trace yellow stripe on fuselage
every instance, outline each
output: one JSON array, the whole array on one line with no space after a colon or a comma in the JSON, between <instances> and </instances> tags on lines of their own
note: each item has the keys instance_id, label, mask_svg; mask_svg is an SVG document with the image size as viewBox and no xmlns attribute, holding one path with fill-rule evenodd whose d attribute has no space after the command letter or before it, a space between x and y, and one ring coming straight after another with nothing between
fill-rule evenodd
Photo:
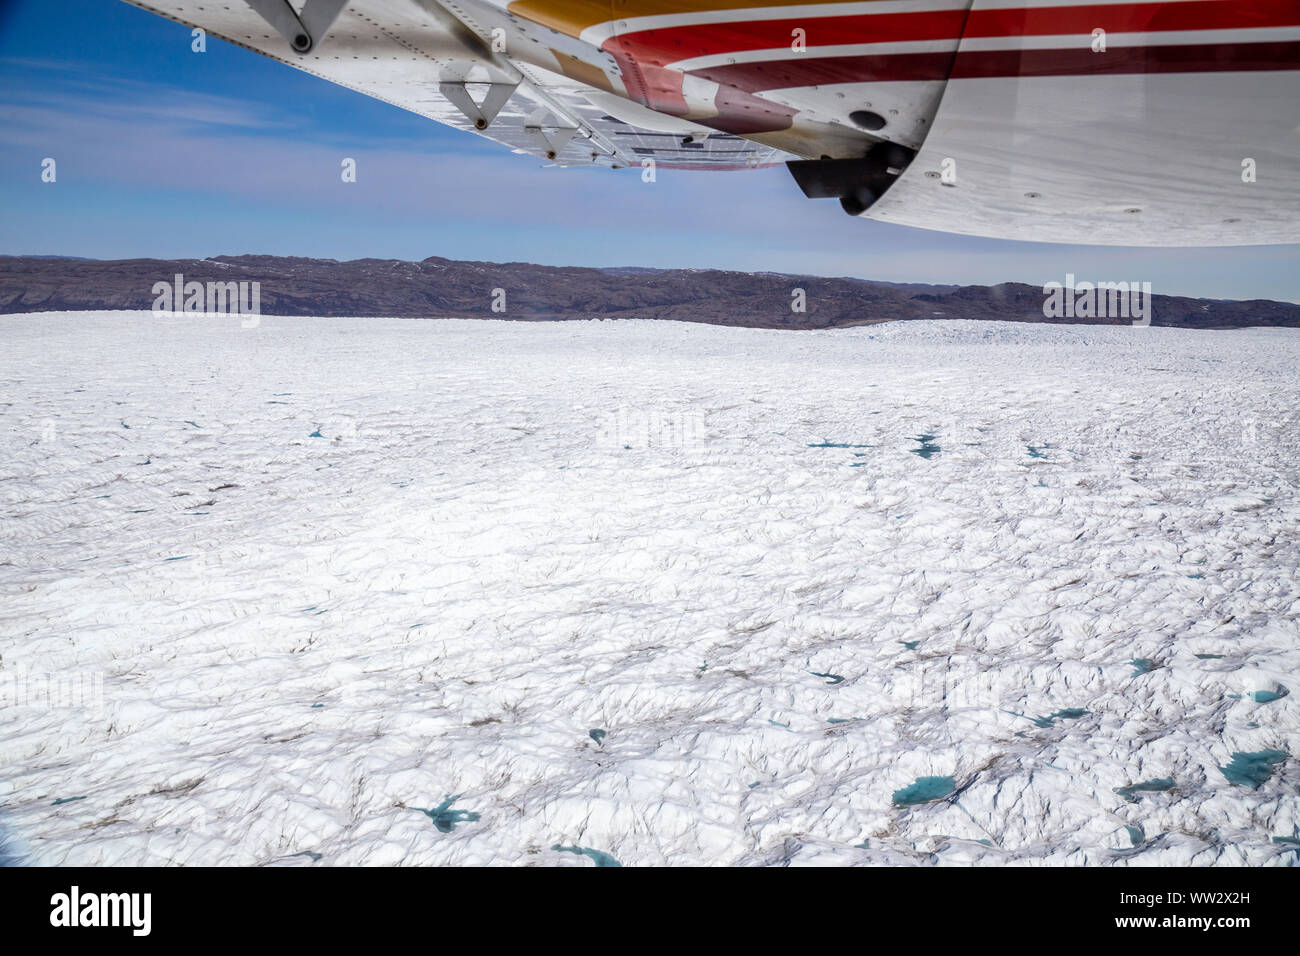
<instances>
[{"instance_id":1,"label":"yellow stripe on fuselage","mask_svg":"<svg viewBox=\"0 0 1300 956\"><path fill-rule=\"evenodd\" d=\"M825 5L829 0L515 0L508 5L509 12L573 37L578 37L583 30L607 22L638 17L696 13L718 10L758 9L774 7Z\"/></svg>"},{"instance_id":2,"label":"yellow stripe on fuselage","mask_svg":"<svg viewBox=\"0 0 1300 956\"><path fill-rule=\"evenodd\" d=\"M586 28L614 19L610 0L517 0L508 4L509 12L575 38Z\"/></svg>"}]
</instances>

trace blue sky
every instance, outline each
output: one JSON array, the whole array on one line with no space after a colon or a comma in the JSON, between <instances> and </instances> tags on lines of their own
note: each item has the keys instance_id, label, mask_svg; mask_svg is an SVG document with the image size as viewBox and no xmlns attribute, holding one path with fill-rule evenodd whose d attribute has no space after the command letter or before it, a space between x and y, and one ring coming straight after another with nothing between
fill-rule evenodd
<instances>
[{"instance_id":1,"label":"blue sky","mask_svg":"<svg viewBox=\"0 0 1300 956\"><path fill-rule=\"evenodd\" d=\"M785 168L724 173L660 171L656 184L642 184L637 170L543 169L540 162L209 38L207 53L192 53L188 29L117 0L0 0L0 254L61 254L101 258L188 257L252 253L338 258L453 258L600 266L711 267L942 283L1047 282L1066 276L1152 281L1155 293L1300 301L1300 246L1187 249L1130 249L1021 243L963 237L849 218L833 202L804 200ZM357 158L358 182L344 185L338 175L342 157ZM56 158L58 182L41 183L41 160Z\"/></svg>"}]
</instances>

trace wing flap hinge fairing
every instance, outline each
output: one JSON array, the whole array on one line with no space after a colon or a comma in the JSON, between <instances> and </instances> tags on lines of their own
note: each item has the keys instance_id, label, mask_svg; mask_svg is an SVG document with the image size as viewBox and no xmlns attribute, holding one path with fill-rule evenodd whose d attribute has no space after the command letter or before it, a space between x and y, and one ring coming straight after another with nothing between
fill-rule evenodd
<instances>
[{"instance_id":1,"label":"wing flap hinge fairing","mask_svg":"<svg viewBox=\"0 0 1300 956\"><path fill-rule=\"evenodd\" d=\"M247 5L262 17L266 22L286 39L294 52L301 55L310 52L324 37L349 0L305 0L300 13L295 11L289 0L246 0Z\"/></svg>"}]
</instances>

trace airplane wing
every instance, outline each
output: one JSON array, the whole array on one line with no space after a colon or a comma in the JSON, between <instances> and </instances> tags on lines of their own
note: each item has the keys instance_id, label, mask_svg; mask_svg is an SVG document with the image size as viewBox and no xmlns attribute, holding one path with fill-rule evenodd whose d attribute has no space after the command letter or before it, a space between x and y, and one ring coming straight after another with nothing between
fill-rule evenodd
<instances>
[{"instance_id":1,"label":"airplane wing","mask_svg":"<svg viewBox=\"0 0 1300 956\"><path fill-rule=\"evenodd\" d=\"M767 166L792 158L780 150L673 116L659 114L615 94L601 67L617 69L611 57L606 64L590 64L564 51L565 46L578 46L571 38L532 24L526 41L517 25L510 32L521 43L545 48L527 59L511 57L503 23L484 27L461 10L464 22L450 12L456 5L408 0L360 0L350 3L327 0L324 6L336 15L320 28L321 35L295 46L317 0L308 0L300 15L284 0L257 0L210 6L164 0L126 0L135 5L264 56L444 124L489 138L515 151L559 165L640 166L649 158L662 168L731 170Z\"/></svg>"},{"instance_id":2,"label":"airplane wing","mask_svg":"<svg viewBox=\"0 0 1300 956\"><path fill-rule=\"evenodd\" d=\"M949 232L1035 241L1180 246L1300 242L1300 0L548 0L230 0L222 4L175 0L126 0L273 59L557 165L644 166L726 170L786 163L806 197L836 200L849 214Z\"/></svg>"}]
</instances>

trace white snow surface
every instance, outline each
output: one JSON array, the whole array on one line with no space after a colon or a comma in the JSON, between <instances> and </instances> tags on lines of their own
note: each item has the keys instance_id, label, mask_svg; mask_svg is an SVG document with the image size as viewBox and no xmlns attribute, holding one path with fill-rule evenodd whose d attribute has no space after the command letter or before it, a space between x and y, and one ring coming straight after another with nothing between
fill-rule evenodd
<instances>
[{"instance_id":1,"label":"white snow surface","mask_svg":"<svg viewBox=\"0 0 1300 956\"><path fill-rule=\"evenodd\" d=\"M592 864L604 852L623 864L1296 864L1300 665L1300 452L1296 417L1300 330L1218 332L938 321L795 333L671 323L274 318L245 329L238 319L127 313L0 316L0 840L11 861L44 864ZM1224 775L1234 754L1280 753L1257 788ZM922 777L952 777L951 793L911 806L899 794ZM1115 789L1167 778L1173 788L1122 797Z\"/></svg>"}]
</instances>

